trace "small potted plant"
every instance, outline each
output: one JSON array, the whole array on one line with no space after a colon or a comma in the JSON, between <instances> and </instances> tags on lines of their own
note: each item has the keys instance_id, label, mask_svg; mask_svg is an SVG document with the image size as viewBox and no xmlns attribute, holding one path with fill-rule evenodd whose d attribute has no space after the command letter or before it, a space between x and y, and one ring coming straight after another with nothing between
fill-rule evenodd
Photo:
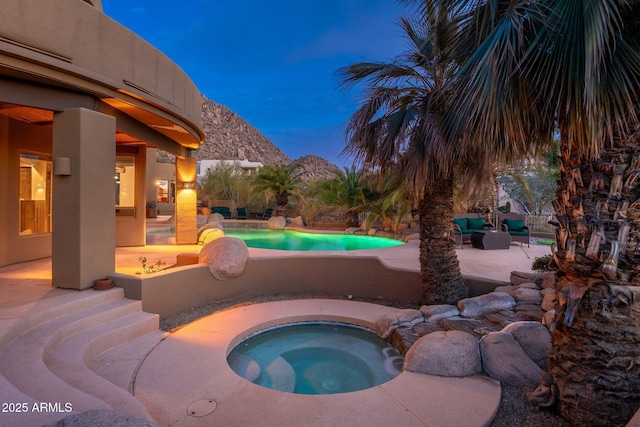
<instances>
[{"instance_id":1,"label":"small potted plant","mask_svg":"<svg viewBox=\"0 0 640 427\"><path fill-rule=\"evenodd\" d=\"M146 218L156 218L157 216L157 211L156 202L154 201L150 201L146 203Z\"/></svg>"},{"instance_id":2,"label":"small potted plant","mask_svg":"<svg viewBox=\"0 0 640 427\"><path fill-rule=\"evenodd\" d=\"M107 277L104 277L99 279L95 280L94 285L94 289L97 290L105 290L109 289L113 287L113 283L112 279Z\"/></svg>"}]
</instances>

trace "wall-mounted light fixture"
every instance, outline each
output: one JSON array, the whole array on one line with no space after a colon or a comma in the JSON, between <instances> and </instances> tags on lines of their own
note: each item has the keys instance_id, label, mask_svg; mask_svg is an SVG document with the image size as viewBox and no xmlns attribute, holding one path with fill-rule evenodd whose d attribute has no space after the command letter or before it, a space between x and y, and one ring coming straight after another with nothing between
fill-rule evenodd
<instances>
[{"instance_id":1,"label":"wall-mounted light fixture","mask_svg":"<svg viewBox=\"0 0 640 427\"><path fill-rule=\"evenodd\" d=\"M189 189L194 190L196 187L196 183L194 182L178 182L177 187L180 190L185 190Z\"/></svg>"},{"instance_id":2,"label":"wall-mounted light fixture","mask_svg":"<svg viewBox=\"0 0 640 427\"><path fill-rule=\"evenodd\" d=\"M61 176L71 176L71 159L67 157L56 157L54 161L53 169L54 175Z\"/></svg>"}]
</instances>

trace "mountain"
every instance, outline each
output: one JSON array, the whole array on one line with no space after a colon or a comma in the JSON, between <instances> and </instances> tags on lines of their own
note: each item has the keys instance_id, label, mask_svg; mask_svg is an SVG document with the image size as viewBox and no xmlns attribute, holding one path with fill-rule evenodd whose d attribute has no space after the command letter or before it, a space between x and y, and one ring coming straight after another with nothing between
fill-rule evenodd
<instances>
[{"instance_id":1,"label":"mountain","mask_svg":"<svg viewBox=\"0 0 640 427\"><path fill-rule=\"evenodd\" d=\"M303 156L293 162L275 145L267 138L233 111L222 105L216 103L202 96L202 128L205 134L205 142L195 153L198 160L231 160L235 159L261 162L265 165L282 165L299 164L304 168L303 179L307 181L314 179L329 179L334 177L336 172L340 172L339 168L326 160L314 155ZM158 161L165 163L175 163L175 157L158 149Z\"/></svg>"},{"instance_id":2,"label":"mountain","mask_svg":"<svg viewBox=\"0 0 640 427\"><path fill-rule=\"evenodd\" d=\"M313 155L306 155L295 160L291 165L299 165L305 171L301 174L304 181L333 179L337 173L343 172L336 166L323 158Z\"/></svg>"}]
</instances>

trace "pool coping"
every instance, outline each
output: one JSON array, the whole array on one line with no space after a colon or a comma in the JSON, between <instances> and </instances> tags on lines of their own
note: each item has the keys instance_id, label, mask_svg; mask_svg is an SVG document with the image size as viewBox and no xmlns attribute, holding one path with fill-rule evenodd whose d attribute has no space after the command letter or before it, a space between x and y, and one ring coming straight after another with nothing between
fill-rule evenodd
<instances>
[{"instance_id":1,"label":"pool coping","mask_svg":"<svg viewBox=\"0 0 640 427\"><path fill-rule=\"evenodd\" d=\"M398 309L379 305L345 300L316 299L279 301L250 305L218 312L187 325L171 334L154 349L140 365L135 378L134 395L143 402L157 422L162 425L200 426L217 425L332 426L339 425L362 426L461 426L469 427L489 425L499 408L501 389L497 382L485 376L449 378L406 372L386 383L361 391L330 395L300 395L276 391L253 384L234 373L225 361L229 352L244 336L270 326L297 321L326 320L350 323L375 329L375 321L384 315L396 313ZM216 409L208 415L198 417L187 415L187 409L191 404L204 399L215 400Z\"/></svg>"}]
</instances>

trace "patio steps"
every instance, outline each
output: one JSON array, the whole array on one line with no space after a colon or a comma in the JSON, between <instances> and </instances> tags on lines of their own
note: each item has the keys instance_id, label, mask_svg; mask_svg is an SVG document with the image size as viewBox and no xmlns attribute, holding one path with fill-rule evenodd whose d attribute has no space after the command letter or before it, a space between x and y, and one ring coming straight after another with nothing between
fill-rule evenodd
<instances>
[{"instance_id":1,"label":"patio steps","mask_svg":"<svg viewBox=\"0 0 640 427\"><path fill-rule=\"evenodd\" d=\"M128 390L102 377L91 369L92 361L109 350L124 344L141 342L137 352L147 352L162 339L163 335L158 329L160 317L142 311L140 301L125 299L121 287L103 291L70 291L59 296L42 299L30 305L3 311L0 315L0 400L5 407L0 408L0 425L39 426L52 423L69 415L95 409L118 410L142 419L153 420L148 411ZM136 368L123 370L132 376Z\"/></svg>"}]
</instances>

